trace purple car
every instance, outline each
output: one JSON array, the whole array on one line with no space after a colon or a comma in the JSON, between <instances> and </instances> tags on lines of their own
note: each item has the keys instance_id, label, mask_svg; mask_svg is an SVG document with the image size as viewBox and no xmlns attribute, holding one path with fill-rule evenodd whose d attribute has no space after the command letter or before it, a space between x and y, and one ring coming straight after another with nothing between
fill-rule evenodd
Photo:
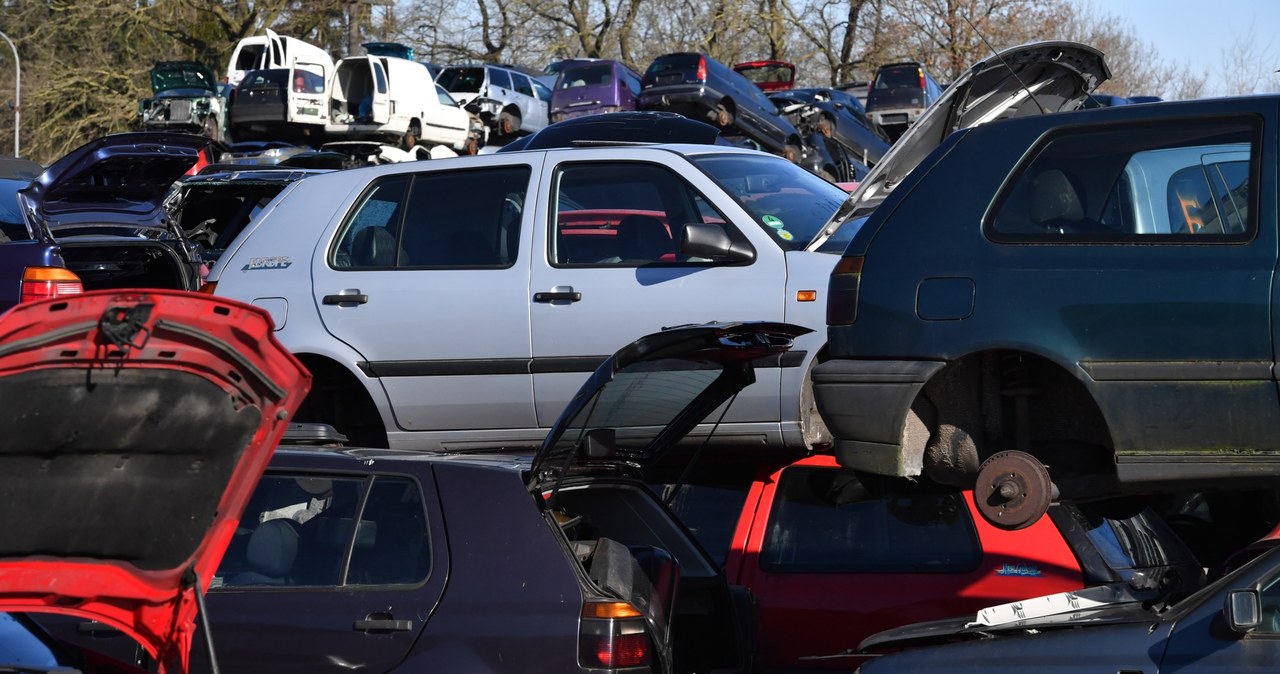
<instances>
[{"instance_id":1,"label":"purple car","mask_svg":"<svg viewBox=\"0 0 1280 674\"><path fill-rule=\"evenodd\" d=\"M637 98L641 87L639 75L622 63L610 60L582 61L568 66L560 72L555 84L550 106L550 121L553 123L567 119L602 113L637 110Z\"/></svg>"}]
</instances>

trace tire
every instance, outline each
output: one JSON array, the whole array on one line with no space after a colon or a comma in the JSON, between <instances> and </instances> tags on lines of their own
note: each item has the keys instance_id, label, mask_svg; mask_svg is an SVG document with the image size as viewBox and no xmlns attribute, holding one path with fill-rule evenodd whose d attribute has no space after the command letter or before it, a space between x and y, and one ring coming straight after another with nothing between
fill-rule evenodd
<instances>
[{"instance_id":1,"label":"tire","mask_svg":"<svg viewBox=\"0 0 1280 674\"><path fill-rule=\"evenodd\" d=\"M421 130L419 125L416 121L411 123L408 129L402 139L402 149L407 151L413 149L418 143L421 136Z\"/></svg>"},{"instance_id":2,"label":"tire","mask_svg":"<svg viewBox=\"0 0 1280 674\"><path fill-rule=\"evenodd\" d=\"M498 120L498 133L504 136L510 136L520 129L521 125L521 120L518 114L506 111L500 113Z\"/></svg>"},{"instance_id":3,"label":"tire","mask_svg":"<svg viewBox=\"0 0 1280 674\"><path fill-rule=\"evenodd\" d=\"M215 141L221 141L221 129L218 118L214 115L208 115L204 121L201 134Z\"/></svg>"},{"instance_id":4,"label":"tire","mask_svg":"<svg viewBox=\"0 0 1280 674\"><path fill-rule=\"evenodd\" d=\"M726 128L732 125L734 117L732 113L725 104L721 103L716 106L713 117L714 121L722 128Z\"/></svg>"}]
</instances>

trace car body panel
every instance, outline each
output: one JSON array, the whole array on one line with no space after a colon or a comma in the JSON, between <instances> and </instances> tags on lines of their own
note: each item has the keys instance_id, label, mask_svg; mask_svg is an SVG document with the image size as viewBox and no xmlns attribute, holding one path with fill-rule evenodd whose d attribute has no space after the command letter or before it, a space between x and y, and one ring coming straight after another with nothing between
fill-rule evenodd
<instances>
[{"instance_id":1,"label":"car body panel","mask_svg":"<svg viewBox=\"0 0 1280 674\"><path fill-rule=\"evenodd\" d=\"M311 379L299 363L272 338L266 314L236 302L172 291L126 292L101 291L70 299L24 304L4 314L3 384L25 393L7 396L7 493L11 494L5 521L44 522L7 536L0 572L0 610L50 612L101 621L131 636L159 661L160 672L184 672L196 614L196 592L204 592L256 481L285 429L285 421L305 395ZM56 421L52 409L76 409L75 419ZM136 404L140 394L156 404ZM157 499L169 506L156 510Z\"/></svg>"},{"instance_id":2,"label":"car body panel","mask_svg":"<svg viewBox=\"0 0 1280 674\"><path fill-rule=\"evenodd\" d=\"M442 70L438 79L443 87L469 111L478 115L490 129L490 135L503 135L500 125L502 112L518 114L518 126L514 131L520 133L536 132L549 124L549 109L552 93L545 83L516 69L495 65L476 65L472 66L451 66Z\"/></svg>"},{"instance_id":3,"label":"car body panel","mask_svg":"<svg viewBox=\"0 0 1280 674\"><path fill-rule=\"evenodd\" d=\"M222 139L226 121L226 100L220 93L212 70L202 64L189 61L164 61L156 63L150 74L153 97L140 101L138 112L141 128L151 130L173 130L196 132L216 140Z\"/></svg>"},{"instance_id":4,"label":"car body panel","mask_svg":"<svg viewBox=\"0 0 1280 674\"><path fill-rule=\"evenodd\" d=\"M549 121L553 123L572 118L603 113L635 110L640 89L640 76L622 63L615 61L590 61L569 65L559 74L553 87L549 110Z\"/></svg>"}]
</instances>

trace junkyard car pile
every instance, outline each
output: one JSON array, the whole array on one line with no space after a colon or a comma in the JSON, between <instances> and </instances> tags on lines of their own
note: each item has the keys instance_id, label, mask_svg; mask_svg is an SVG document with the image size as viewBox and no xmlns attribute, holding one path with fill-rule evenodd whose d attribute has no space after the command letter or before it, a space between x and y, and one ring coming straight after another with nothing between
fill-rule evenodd
<instances>
[{"instance_id":1,"label":"junkyard car pile","mask_svg":"<svg viewBox=\"0 0 1280 674\"><path fill-rule=\"evenodd\" d=\"M316 149L273 148L270 160L193 134L135 133L96 139L44 170L12 161L0 166L0 280L0 384L8 385L5 520L19 523L0 557L0 641L88 671L361 670L676 672L847 669L930 671L1054 662L1132 670L1194 662L1275 665L1280 553L1267 552L1207 586L1204 566L1142 497L1162 489L1273 488L1280 473L1269 277L1277 262L1271 127L1280 110L1274 97L1074 111L1109 74L1099 51L1066 42L1024 45L983 60L960 77L888 147L855 98L835 89L790 89L794 73L772 62L739 64L773 93L701 53L665 54L640 75L612 61L562 62L559 86L520 68L492 64L446 67L437 78L403 48L379 43L341 62L271 32L240 44L227 73L241 83L230 105L231 134L345 139ZM896 64L877 82L928 91L931 82L916 64ZM485 139L508 143L499 155L464 158ZM270 456L296 411L288 446ZM862 181L851 195L828 180Z\"/></svg>"}]
</instances>

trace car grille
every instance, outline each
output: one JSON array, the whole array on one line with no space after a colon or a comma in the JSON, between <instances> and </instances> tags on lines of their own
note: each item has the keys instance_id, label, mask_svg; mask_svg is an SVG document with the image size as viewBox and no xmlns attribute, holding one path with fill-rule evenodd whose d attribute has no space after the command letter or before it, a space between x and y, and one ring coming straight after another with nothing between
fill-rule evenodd
<instances>
[{"instance_id":1,"label":"car grille","mask_svg":"<svg viewBox=\"0 0 1280 674\"><path fill-rule=\"evenodd\" d=\"M187 121L191 119L192 115L192 102L188 100L171 100L168 105L168 117L169 121Z\"/></svg>"}]
</instances>

